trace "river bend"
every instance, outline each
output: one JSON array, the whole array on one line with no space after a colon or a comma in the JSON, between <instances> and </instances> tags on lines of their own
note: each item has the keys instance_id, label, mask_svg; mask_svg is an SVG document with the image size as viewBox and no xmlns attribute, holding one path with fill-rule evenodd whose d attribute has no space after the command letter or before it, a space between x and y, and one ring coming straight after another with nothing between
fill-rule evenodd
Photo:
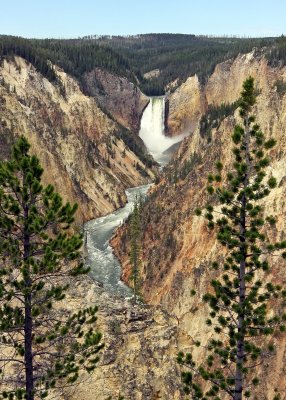
<instances>
[{"instance_id":1,"label":"river bend","mask_svg":"<svg viewBox=\"0 0 286 400\"><path fill-rule=\"evenodd\" d=\"M141 194L145 196L150 186L149 184L137 187L128 189L126 191L128 202L125 206L106 216L95 219L85 223L86 246L86 265L91 268L90 274L97 282L101 283L107 292L126 297L132 297L132 290L120 280L121 272L121 266L118 260L115 256L109 242L116 228L122 224L132 211L136 197Z\"/></svg>"}]
</instances>

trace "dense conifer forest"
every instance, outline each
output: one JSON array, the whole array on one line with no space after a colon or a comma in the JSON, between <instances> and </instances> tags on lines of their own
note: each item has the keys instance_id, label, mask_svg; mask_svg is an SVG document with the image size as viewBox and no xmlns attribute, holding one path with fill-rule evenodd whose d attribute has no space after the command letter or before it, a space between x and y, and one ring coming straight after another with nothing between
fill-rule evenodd
<instances>
[{"instance_id":1,"label":"dense conifer forest","mask_svg":"<svg viewBox=\"0 0 286 400\"><path fill-rule=\"evenodd\" d=\"M43 39L45 40L30 39L8 36L0 36L0 57L17 55L24 58L31 63L46 77L52 81L57 78L48 60L62 68L66 72L74 76L81 82L83 74L97 67L105 69L118 75L126 77L133 82L135 79L134 73L130 70L127 59L118 54L109 47L101 46L94 41L78 40L80 39L71 40Z\"/></svg>"},{"instance_id":2,"label":"dense conifer forest","mask_svg":"<svg viewBox=\"0 0 286 400\"><path fill-rule=\"evenodd\" d=\"M165 86L178 79L177 85L181 84L187 77L197 74L202 82L211 74L218 63L236 56L240 53L246 53L250 51L255 47L260 48L273 45L276 41L272 38L250 39L246 38L226 37L219 38L206 36L200 36L180 34L150 34L128 37L104 37L97 39L98 42L111 47L115 50L122 53L129 61L134 70L139 70L142 75L155 69L160 69L160 75L150 80L145 79L141 82L141 86L144 92L150 95L156 95L163 94Z\"/></svg>"},{"instance_id":3,"label":"dense conifer forest","mask_svg":"<svg viewBox=\"0 0 286 400\"><path fill-rule=\"evenodd\" d=\"M56 74L48 60L62 68L68 73L76 77L83 86L83 74L97 67L103 68L110 72L127 78L131 81L138 84L144 93L148 95L161 95L165 93L167 85L177 80L175 87L181 83L189 76L196 74L203 83L211 73L218 63L236 56L240 53L247 53L253 49L266 55L271 65L280 65L286 63L286 40L284 36L277 38L256 38L216 37L175 34L148 34L128 37L116 36L91 36L75 39L27 39L9 36L0 36L0 58L18 55L30 62L45 76L52 81L56 80ZM144 78L144 74L153 70L160 70L151 79Z\"/></svg>"}]
</instances>

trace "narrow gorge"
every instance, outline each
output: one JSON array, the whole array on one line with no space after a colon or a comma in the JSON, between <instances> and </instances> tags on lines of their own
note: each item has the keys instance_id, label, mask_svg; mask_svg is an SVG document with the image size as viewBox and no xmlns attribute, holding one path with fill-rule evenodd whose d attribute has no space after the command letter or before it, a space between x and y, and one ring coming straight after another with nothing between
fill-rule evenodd
<instances>
[{"instance_id":1,"label":"narrow gorge","mask_svg":"<svg viewBox=\"0 0 286 400\"><path fill-rule=\"evenodd\" d=\"M123 225L132 211L136 199L138 195L146 196L151 184L131 188L126 190L127 202L125 206L110 214L85 223L85 263L91 268L90 277L94 279L92 299L96 294L96 300L100 307L100 322L104 324L107 344L107 349L101 364L102 369L95 373L98 383L90 382L88 391L80 387L78 393L86 399L92 399L92 390L97 390L97 385L101 383L101 377L110 374L114 374L113 382L109 381L106 390L100 388L102 395L99 399L105 399L108 394L122 393L129 398L135 399L134 391L139 391L135 398L141 399L154 399L157 395L165 399L171 394L173 399L183 399L180 384L180 373L176 362L178 329L176 318L160 307L151 307L144 303L135 304L133 298L133 290L129 287L130 281L125 284L121 281L122 270L121 266L111 247L110 242L116 228ZM149 98L149 103L143 113L141 121L139 135L152 156L162 167L170 160L176 148L173 146L182 140L181 136L170 138L165 136L165 97ZM146 362L146 354L152 354L156 348L156 357L148 367L141 368ZM150 385L149 380L152 374L155 378L154 383ZM120 381L120 374L124 375L125 381ZM171 352L172 356L168 361L166 357ZM111 364L107 361L109 357L113 358ZM164 360L164 366L160 363L159 359ZM132 370L129 364L132 359ZM169 378L170 370L173 377ZM124 367L119 363L124 362Z\"/></svg>"},{"instance_id":2,"label":"narrow gorge","mask_svg":"<svg viewBox=\"0 0 286 400\"><path fill-rule=\"evenodd\" d=\"M132 296L131 289L124 285L120 278L122 273L120 265L117 259L114 255L109 242L113 235L116 228L124 223L132 211L136 198L141 195L145 197L151 184L130 188L126 190L127 204L122 208L106 216L87 222L84 229L85 235L85 241L86 263L91 269L91 276L105 288L107 292L128 297ZM181 135L176 137L169 137L165 136L165 97L151 97L148 104L143 113L140 125L139 136L143 141L148 151L156 161L162 166L166 165L171 158L175 150L174 145L179 143L182 139Z\"/></svg>"},{"instance_id":3,"label":"narrow gorge","mask_svg":"<svg viewBox=\"0 0 286 400\"><path fill-rule=\"evenodd\" d=\"M206 360L206 351L195 345L199 340L206 348L214 333L206 323L210 312L202 297L210 290L210 282L220 275L209 267L217 257L223 260L224 253L214 233L208 229L203 218L195 213L208 202L208 177L219 159L228 171L231 167L233 155L231 137L236 125L241 121L238 102L243 83L250 75L254 78L257 101L254 108L257 121L267 138L273 137L278 143L270 153L271 163L267 170L267 177L275 177L278 183L265 202L261 201L265 215L277 215L277 228L269 235L275 242L286 239L286 50L285 38L263 40L230 38L212 38L190 35L151 34L125 37L101 36L70 40L32 40L24 45L13 38L0 38L0 159L9 159L12 146L23 134L31 144L31 152L38 157L43 168L43 184L52 183L65 201L79 204L73 228L75 232L83 233L83 252L81 259L90 269L89 275L80 278L69 288L65 302L66 310L71 312L98 305L96 325L103 336L104 348L100 353L97 367L92 374L80 373L77 385L61 391L54 390L51 396L57 400L118 400L123 396L125 400L186 400L181 379L182 368L176 360L179 352L192 352L198 364ZM272 400L279 389L281 400L286 400L286 339L281 330L270 337L275 349L272 359L256 368L261 383L253 391L253 400ZM134 301L132 281L130 218L136 198L141 193L145 201L140 210L140 287L142 302ZM285 288L285 263L275 257L271 271L266 273L266 278ZM279 308L273 298L273 310ZM226 180L227 172L220 179Z\"/></svg>"},{"instance_id":4,"label":"narrow gorge","mask_svg":"<svg viewBox=\"0 0 286 400\"><path fill-rule=\"evenodd\" d=\"M254 77L258 96L255 111L259 123L267 137L273 136L277 141L277 145L272 152L272 166L268 174L273 174L278 181L278 187L272 191L264 211L278 215L277 241L285 235L285 203L282 199L285 195L285 142L286 112L285 91L281 91L279 82L285 81L286 75L285 68L272 68L263 56L258 56L254 51L218 65L206 83L202 85L196 76L190 78L180 87L168 96L169 106L168 129L177 135L189 130L189 137L184 139L174 158L165 168L161 175L159 183L152 188L151 200L146 203L143 212L142 275L144 296L148 304L159 305L178 318L179 336L178 346L182 351L191 350L198 361L203 361L205 355L203 351L199 351L194 344L196 340L206 345L211 333L210 328L205 324L208 314L208 310L202 299L209 287L210 275L213 279L216 274L210 271L209 266L219 253L220 248L214 236L207 228L202 218L195 215L195 209L207 202L208 196L206 190L208 174L213 173L215 162L220 159L226 166L230 165L231 155L231 133L239 120L237 106L231 111L225 112L225 105L234 105L239 97L243 81L250 75ZM274 387L278 388L283 399L285 399L285 372L286 356L285 337L278 333L273 339L279 348L271 364L267 363L258 370L262 381L256 393L257 398L268 400L275 396ZM128 281L131 271L128 256L130 243L124 227L118 230L114 241L115 252L121 261L124 279ZM278 283L285 286L285 277L283 273L283 261L275 257L272 277ZM207 122L206 128L200 124L203 116ZM196 291L196 296L191 295L192 290Z\"/></svg>"},{"instance_id":5,"label":"narrow gorge","mask_svg":"<svg viewBox=\"0 0 286 400\"><path fill-rule=\"evenodd\" d=\"M91 277L101 284L108 293L113 294L127 298L132 298L132 290L121 281L121 275L122 273L120 264L116 257L114 256L113 251L109 243L117 227L124 223L132 211L137 196L145 196L150 186L151 185L143 185L126 190L127 204L123 207L112 213L106 216L97 218L86 223L84 229L85 241L86 265L91 268Z\"/></svg>"}]
</instances>

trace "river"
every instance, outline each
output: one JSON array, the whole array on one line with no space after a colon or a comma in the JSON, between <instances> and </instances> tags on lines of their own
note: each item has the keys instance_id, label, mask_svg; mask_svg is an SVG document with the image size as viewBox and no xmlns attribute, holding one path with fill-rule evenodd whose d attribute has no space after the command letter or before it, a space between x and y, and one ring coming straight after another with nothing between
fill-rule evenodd
<instances>
[{"instance_id":1,"label":"river","mask_svg":"<svg viewBox=\"0 0 286 400\"><path fill-rule=\"evenodd\" d=\"M110 214L90 221L85 224L86 244L87 255L86 260L86 264L91 267L91 276L97 281L101 283L108 292L125 297L132 297L132 290L124 284L120 279L121 273L121 267L119 262L113 253L112 248L109 243L115 229L123 223L133 209L136 196L141 194L145 196L150 186L151 185L145 185L125 190L126 192L128 202L125 206Z\"/></svg>"},{"instance_id":2,"label":"river","mask_svg":"<svg viewBox=\"0 0 286 400\"><path fill-rule=\"evenodd\" d=\"M86 246L86 263L91 269L91 276L97 281L103 285L107 292L126 297L132 297L132 290L120 280L121 272L121 267L119 262L113 253L112 249L109 242L116 228L121 225L131 212L133 208L136 196L140 194L146 195L150 185L145 185L125 190L128 202L125 206L110 214L90 221L85 224ZM164 166L169 160L172 154L167 150L182 138L167 138L164 134L165 129L164 125L165 117L165 101L164 97L149 98L151 99L143 114L141 121L141 126L139 134L149 151L157 162Z\"/></svg>"}]
</instances>

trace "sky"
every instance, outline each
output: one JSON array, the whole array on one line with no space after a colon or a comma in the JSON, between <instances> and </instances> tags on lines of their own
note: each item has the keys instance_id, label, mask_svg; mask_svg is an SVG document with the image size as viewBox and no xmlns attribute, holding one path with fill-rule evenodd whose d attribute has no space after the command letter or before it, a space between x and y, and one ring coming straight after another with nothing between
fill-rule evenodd
<instances>
[{"instance_id":1,"label":"sky","mask_svg":"<svg viewBox=\"0 0 286 400\"><path fill-rule=\"evenodd\" d=\"M63 38L80 37L88 35L130 35L144 33L173 33L254 36L276 36L286 33L286 0L195 0L73 0L0 0L0 10L1 14L0 27L0 34L6 34L26 37L43 38L48 37Z\"/></svg>"}]
</instances>

